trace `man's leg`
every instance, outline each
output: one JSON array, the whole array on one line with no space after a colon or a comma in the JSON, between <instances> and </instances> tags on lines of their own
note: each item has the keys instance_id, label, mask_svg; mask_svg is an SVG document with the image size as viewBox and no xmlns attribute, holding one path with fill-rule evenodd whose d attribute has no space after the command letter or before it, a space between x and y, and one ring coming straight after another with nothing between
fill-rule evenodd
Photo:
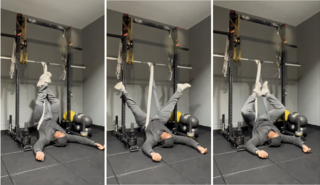
<instances>
[{"instance_id":1,"label":"man's leg","mask_svg":"<svg viewBox=\"0 0 320 185\"><path fill-rule=\"evenodd\" d=\"M274 95L270 94L268 87L268 83L267 81L263 84L262 91L260 92L264 93L262 95L266 96L267 101L270 103L273 108L273 109L268 112L269 116L271 122L274 123L284 114L286 108L284 106L278 99L276 99ZM267 118L266 114L265 114L260 117L262 118Z\"/></svg>"},{"instance_id":2,"label":"man's leg","mask_svg":"<svg viewBox=\"0 0 320 185\"><path fill-rule=\"evenodd\" d=\"M253 91L252 95L250 96L249 97L245 103L242 109L241 108L241 113L244 120L248 125L252 126L254 124L255 120L256 113L255 112L253 109L256 98L260 93L261 84L259 82L255 84L257 85Z\"/></svg>"},{"instance_id":3,"label":"man's leg","mask_svg":"<svg viewBox=\"0 0 320 185\"><path fill-rule=\"evenodd\" d=\"M125 100L128 106L132 112L135 118L136 122L140 128L143 128L145 126L146 120L146 113L141 110L140 107L138 107L135 101L131 98L130 94L126 91L124 86L123 86L122 82L118 82L120 83L116 84L115 88L123 93L123 97Z\"/></svg>"},{"instance_id":4,"label":"man's leg","mask_svg":"<svg viewBox=\"0 0 320 185\"><path fill-rule=\"evenodd\" d=\"M186 84L177 84L177 90L165 106L161 111L161 117L160 119L163 124L166 124L170 118L175 107L178 101L183 94L182 93L183 90L187 88L191 87L190 84L184 83ZM155 118L159 118L158 114Z\"/></svg>"},{"instance_id":5,"label":"man's leg","mask_svg":"<svg viewBox=\"0 0 320 185\"><path fill-rule=\"evenodd\" d=\"M43 83L45 84L41 85L40 89L37 95L37 99L35 105L35 107L33 115L34 122L38 122L40 119L43 113L43 108L45 107L43 107L45 99L46 99L47 95L48 84L47 83Z\"/></svg>"},{"instance_id":6,"label":"man's leg","mask_svg":"<svg viewBox=\"0 0 320 185\"><path fill-rule=\"evenodd\" d=\"M60 119L61 108L60 104L60 100L56 98L56 97L50 89L48 87L47 92L47 98L50 103L51 107L52 116L52 120L57 121Z\"/></svg>"}]
</instances>

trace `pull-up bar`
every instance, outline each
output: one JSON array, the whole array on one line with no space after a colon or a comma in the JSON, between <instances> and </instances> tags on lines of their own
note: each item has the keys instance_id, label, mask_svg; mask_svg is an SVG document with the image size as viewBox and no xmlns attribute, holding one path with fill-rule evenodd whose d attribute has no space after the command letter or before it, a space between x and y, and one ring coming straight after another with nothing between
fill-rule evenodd
<instances>
[{"instance_id":1,"label":"pull-up bar","mask_svg":"<svg viewBox=\"0 0 320 185\"><path fill-rule=\"evenodd\" d=\"M72 68L86 69L86 67L84 66L71 65ZM48 63L44 62L48 65L59 66L63 66L62 64L54 63ZM28 63L37 63L41 64L41 62L39 61L27 60ZM9 57L1 56L0 58L6 60L10 60L13 58Z\"/></svg>"},{"instance_id":2,"label":"pull-up bar","mask_svg":"<svg viewBox=\"0 0 320 185\"><path fill-rule=\"evenodd\" d=\"M192 67L186 66L179 66L178 64L177 68L186 69L193 69ZM167 67L169 65L158 63L153 63L154 65L159 66ZM109 60L117 61L119 59L115 57L105 57ZM135 60L132 62L137 63L144 64L148 64L148 62L137 61Z\"/></svg>"},{"instance_id":3,"label":"pull-up bar","mask_svg":"<svg viewBox=\"0 0 320 185\"><path fill-rule=\"evenodd\" d=\"M243 20L256 23L264 25L273 27L278 28L280 25L279 24L267 21L254 18L253 18L249 16L244 15L240 15L240 19ZM285 23L284 25L286 25Z\"/></svg>"},{"instance_id":4,"label":"pull-up bar","mask_svg":"<svg viewBox=\"0 0 320 185\"><path fill-rule=\"evenodd\" d=\"M171 30L175 28L176 27L171 27L163 25L153 23L149 22L139 19L132 17L133 18L133 22L138 24L147 26L159 29L165 30L170 32Z\"/></svg>"},{"instance_id":5,"label":"pull-up bar","mask_svg":"<svg viewBox=\"0 0 320 185\"><path fill-rule=\"evenodd\" d=\"M300 64L286 63L284 64L287 66L298 67L302 67L301 66ZM256 62L254 61L259 59L251 59L245 58L241 58L242 61L251 61ZM214 57L223 58L226 56L219 54L213 54ZM261 63L268 63L272 64L276 62L270 61L259 60L263 62Z\"/></svg>"},{"instance_id":6,"label":"pull-up bar","mask_svg":"<svg viewBox=\"0 0 320 185\"><path fill-rule=\"evenodd\" d=\"M57 25L49 23L48 23L41 21L31 18L27 18L27 22L30 23L46 27L56 29L63 31L66 29L72 29L72 27L69 27Z\"/></svg>"}]
</instances>

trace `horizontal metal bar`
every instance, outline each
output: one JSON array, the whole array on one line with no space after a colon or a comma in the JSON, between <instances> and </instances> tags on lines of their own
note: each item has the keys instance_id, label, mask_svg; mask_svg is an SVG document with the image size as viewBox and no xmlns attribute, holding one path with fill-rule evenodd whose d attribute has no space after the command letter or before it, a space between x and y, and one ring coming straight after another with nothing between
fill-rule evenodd
<instances>
[{"instance_id":1,"label":"horizontal metal bar","mask_svg":"<svg viewBox=\"0 0 320 185\"><path fill-rule=\"evenodd\" d=\"M133 22L137 24L143 25L159 29L165 30L170 32L171 30L175 28L176 27L173 27L162 25L149 22L143 20L131 17L132 18L133 18Z\"/></svg>"},{"instance_id":2,"label":"horizontal metal bar","mask_svg":"<svg viewBox=\"0 0 320 185\"><path fill-rule=\"evenodd\" d=\"M133 42L136 43L140 43L144 44L151 45L159 47L163 47L166 48L170 46L164 44L158 43L147 41L142 40L138 39L133 39ZM121 35L111 34L107 33L107 37L108 36L116 38L122 38L122 36ZM189 51L189 48L185 48L177 46L179 47L176 47L180 50Z\"/></svg>"},{"instance_id":3,"label":"horizontal metal bar","mask_svg":"<svg viewBox=\"0 0 320 185\"><path fill-rule=\"evenodd\" d=\"M86 69L86 67L84 66L71 65L72 68ZM59 66L63 66L62 64L54 63L48 63L44 62L48 65ZM1 56L0 58L6 60L10 60L13 58L5 56ZM41 62L39 61L27 60L28 63L37 63L41 64Z\"/></svg>"},{"instance_id":4,"label":"horizontal metal bar","mask_svg":"<svg viewBox=\"0 0 320 185\"><path fill-rule=\"evenodd\" d=\"M9 37L14 38L16 38L16 36L12 34L1 33L1 36Z\"/></svg>"},{"instance_id":5,"label":"horizontal metal bar","mask_svg":"<svg viewBox=\"0 0 320 185\"><path fill-rule=\"evenodd\" d=\"M213 33L224 35L229 36L229 33L224 31L222 31L214 30Z\"/></svg>"},{"instance_id":6,"label":"horizontal metal bar","mask_svg":"<svg viewBox=\"0 0 320 185\"><path fill-rule=\"evenodd\" d=\"M241 40L247 40L261 43L270 44L278 44L275 42L269 41L256 38L246 36L242 36L240 35ZM227 35L228 37L228 32L218 31L219 30L214 30L214 33L216 34ZM285 46L294 48L298 48L297 47L296 45L287 44Z\"/></svg>"},{"instance_id":7,"label":"horizontal metal bar","mask_svg":"<svg viewBox=\"0 0 320 185\"><path fill-rule=\"evenodd\" d=\"M279 24L267 21L254 18L251 17L246 15L240 15L241 20L243 20L256 23L259 24L260 24L273 27L276 28L278 28L280 25Z\"/></svg>"},{"instance_id":8,"label":"horizontal metal bar","mask_svg":"<svg viewBox=\"0 0 320 185\"><path fill-rule=\"evenodd\" d=\"M27 39L28 42L40 44L52 46L57 47L61 47L62 45L54 43L46 42L47 41L42 41L34 39L29 39L31 38ZM11 34L1 33L1 37L2 36L14 38L16 38L16 36ZM80 50L82 51L82 48L78 47L71 46L71 49Z\"/></svg>"},{"instance_id":9,"label":"horizontal metal bar","mask_svg":"<svg viewBox=\"0 0 320 185\"><path fill-rule=\"evenodd\" d=\"M27 18L27 22L30 23L46 27L55 29L63 31L66 29L70 29L72 27L69 27L58 25L53 24L49 23L48 23L41 21L31 18Z\"/></svg>"},{"instance_id":10,"label":"horizontal metal bar","mask_svg":"<svg viewBox=\"0 0 320 185\"><path fill-rule=\"evenodd\" d=\"M150 62L156 66L159 66L168 67L168 65L159 63L154 63ZM177 68L186 69L193 69L192 67L186 66L179 66L178 64ZM113 57L106 57L107 60L117 61L118 59L119 58ZM148 64L148 62L136 61L135 59L134 63L147 64Z\"/></svg>"},{"instance_id":11,"label":"horizontal metal bar","mask_svg":"<svg viewBox=\"0 0 320 185\"><path fill-rule=\"evenodd\" d=\"M301 67L301 65L299 64L289 63L285 63L285 65L295 67ZM222 58L226 57L224 55L220 54L213 54L214 57ZM242 61L253 61L256 62L254 61L259 59L251 59L245 58L241 58ZM270 61L259 60L263 63L268 63L273 64L276 62Z\"/></svg>"},{"instance_id":12,"label":"horizontal metal bar","mask_svg":"<svg viewBox=\"0 0 320 185\"><path fill-rule=\"evenodd\" d=\"M110 37L120 38L120 39L124 37L125 36L115 34L107 33L107 36Z\"/></svg>"}]
</instances>

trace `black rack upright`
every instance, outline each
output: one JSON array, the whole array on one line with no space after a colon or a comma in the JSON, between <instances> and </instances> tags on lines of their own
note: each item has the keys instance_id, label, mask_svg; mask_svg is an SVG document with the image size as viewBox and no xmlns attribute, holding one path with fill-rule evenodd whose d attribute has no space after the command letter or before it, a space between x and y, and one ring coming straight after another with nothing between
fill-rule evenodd
<instances>
[{"instance_id":1,"label":"black rack upright","mask_svg":"<svg viewBox=\"0 0 320 185\"><path fill-rule=\"evenodd\" d=\"M16 44L15 56L16 60L15 67L15 85L16 90L15 101L15 128L16 129L12 130L12 117L10 114L9 125L9 133L13 138L15 140L23 147L25 151L32 149L32 146L26 142L26 137L21 133L19 120L20 116L20 103L19 99L20 95L20 53L22 48L27 47L26 40L25 43L21 43L21 34L22 30L18 24L22 25L23 20L26 19L26 22L37 25L58 30L62 31L66 40L67 45L66 66L65 66L67 73L67 116L68 124L66 128L67 133L78 134L72 131L72 125L70 117L71 103L71 86L70 82L71 78L70 72L71 64L71 50L72 46L71 33L72 27L67 27L53 24L42 21L37 20L33 18L28 18L19 13L16 17L16 34L14 35L7 34L1 33L1 36L14 37ZM25 124L25 129L24 133L29 134L26 127L33 126L34 123ZM82 49L80 48L74 48L77 49Z\"/></svg>"},{"instance_id":2,"label":"black rack upright","mask_svg":"<svg viewBox=\"0 0 320 185\"><path fill-rule=\"evenodd\" d=\"M248 16L242 15L237 14L234 10L231 10L229 14L229 31L228 33L220 31L214 31L214 33L220 34L227 35L229 40L228 57L229 55L228 68L228 80L229 84L228 99L228 129L225 131L221 129L222 133L226 138L226 139L232 143L235 148L239 151L244 150L244 145L240 145L236 142L239 135L237 136L234 135L233 120L233 66L234 58L233 60L234 50L234 32L230 30L234 30L231 20L235 21L234 20L235 17L240 16L240 19L243 20L255 23L273 27L278 29L281 38L281 42L282 49L281 51L282 55L280 64L281 66L280 71L281 69L281 101L284 106L285 104L285 98L286 94L285 89L285 57L286 51L285 53L286 43L286 24L279 25L279 24L254 18ZM283 114L283 130L286 130L286 126L284 116ZM222 118L223 126L225 120L222 114ZM239 123L238 121L238 131L240 131Z\"/></svg>"}]
</instances>

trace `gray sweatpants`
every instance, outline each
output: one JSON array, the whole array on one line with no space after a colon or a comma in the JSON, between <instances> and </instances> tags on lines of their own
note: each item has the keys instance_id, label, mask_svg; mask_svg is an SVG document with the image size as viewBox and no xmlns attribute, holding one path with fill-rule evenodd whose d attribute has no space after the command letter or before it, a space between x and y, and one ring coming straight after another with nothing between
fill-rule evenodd
<instances>
[{"instance_id":1,"label":"gray sweatpants","mask_svg":"<svg viewBox=\"0 0 320 185\"><path fill-rule=\"evenodd\" d=\"M182 91L181 93L180 90L177 90L165 106L161 111L160 113L161 117L159 118L159 115L157 115L151 119L149 120L155 119L160 119L160 121L164 124L166 124L168 120L169 120L171 116L175 106L182 95ZM136 102L132 99L128 92L124 92L124 97L128 106L132 112L135 118L136 122L140 128L143 128L145 125L146 121L146 117L147 117L146 113L141 110L139 106L137 106Z\"/></svg>"},{"instance_id":2,"label":"gray sweatpants","mask_svg":"<svg viewBox=\"0 0 320 185\"><path fill-rule=\"evenodd\" d=\"M285 110L285 108L282 103L271 94L269 93L267 93L266 97L267 101L271 104L274 109L268 111L270 120L273 124L274 123L284 114ZM254 109L255 97L251 95L247 100L244 105L242 109L241 108L241 113L243 118L248 125L253 125L255 120L255 111L252 109ZM267 115L266 114L262 114L264 115L259 116L257 120L260 119L267 119Z\"/></svg>"},{"instance_id":3,"label":"gray sweatpants","mask_svg":"<svg viewBox=\"0 0 320 185\"><path fill-rule=\"evenodd\" d=\"M42 115L44 106L44 102L47 101L47 107L45 112L44 119L45 120L51 119L55 121L58 121L60 117L60 112L61 106L60 108L60 103L59 99L56 98L52 91L48 88L48 84L45 84L41 86L39 91L37 95L37 99L36 102L33 116L34 120L34 122L38 122L40 119Z\"/></svg>"}]
</instances>

